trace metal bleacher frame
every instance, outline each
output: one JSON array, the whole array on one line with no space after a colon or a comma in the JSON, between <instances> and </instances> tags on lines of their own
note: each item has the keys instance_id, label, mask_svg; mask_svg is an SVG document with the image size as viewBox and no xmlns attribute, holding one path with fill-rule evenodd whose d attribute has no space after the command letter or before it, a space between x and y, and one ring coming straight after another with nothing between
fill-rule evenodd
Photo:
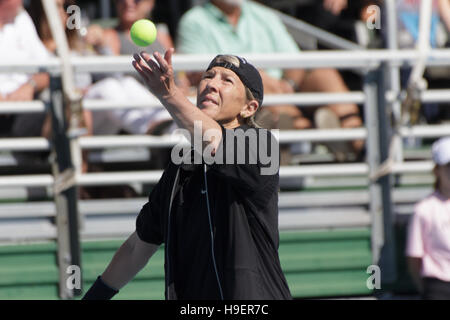
<instances>
[{"instance_id":1,"label":"metal bleacher frame","mask_svg":"<svg viewBox=\"0 0 450 320\"><path fill-rule=\"evenodd\" d=\"M406 161L402 158L397 158L388 175L375 180L370 178L377 172L388 150L389 136L383 138L386 121L386 112L397 107L404 96L399 87L386 80L388 76L394 77L400 66L413 65L419 58L418 50L398 50L394 48L378 50L358 49L356 45L349 50L309 51L296 54L247 55L247 59L260 68L298 68L309 69L323 67L358 70L364 74L363 90L346 93L300 93L288 95L266 95L264 105L291 103L304 106L322 105L327 103L350 102L363 105L365 117L365 128L329 130L285 131L278 132L280 144L304 142L346 141L365 138L367 145L367 162L344 164L309 164L280 167L280 181L291 179L305 179L306 184L343 186L350 181L360 186L361 190L320 191L304 193L297 191L280 192L280 230L299 230L365 227L372 229L372 263L379 264L382 247L390 244L392 237L389 227L395 214L411 214L411 205L429 192L431 188L395 189L390 179L394 174L401 176L405 184L431 184L432 161ZM75 169L73 177L75 186L114 185L126 183L157 183L162 171L131 171L104 173L83 173L76 167L82 150L116 148L163 146L170 147L181 141L180 136L105 136L83 137L73 136L66 139L75 143L70 144ZM0 244L26 243L40 241L55 241L59 232L52 219L59 214L57 205L51 200L20 203L0 203ZM135 216L146 198L111 200L78 200L81 239L103 239L122 238L132 232ZM55 177L51 174L0 176L0 195L4 192L8 198L24 198L23 188L44 187L49 198L54 196ZM70 62L76 72L97 72L102 73L132 71L131 60L128 56L115 57L71 57ZM54 83L60 79L63 68L59 58L52 58L45 65L27 61L0 61L0 72L17 72L32 73L48 71ZM30 138L0 138L0 152L25 151L45 151L56 150L52 142L40 137ZM155 99L151 101L132 102L126 105L110 101L82 100L83 109L100 110L120 108L161 108L161 104ZM450 134L450 125L400 127L400 136L407 137L436 138ZM213 55L175 55L173 61L175 70L191 71L204 69ZM4 114L48 111L46 105L38 100L32 102L0 103L0 113ZM450 66L450 49L431 50L426 61L427 66ZM423 102L450 102L450 90L425 90L420 97ZM315 34L324 41L331 39L331 35ZM314 33L314 28L301 31ZM392 190L392 198L385 195Z\"/></svg>"}]
</instances>

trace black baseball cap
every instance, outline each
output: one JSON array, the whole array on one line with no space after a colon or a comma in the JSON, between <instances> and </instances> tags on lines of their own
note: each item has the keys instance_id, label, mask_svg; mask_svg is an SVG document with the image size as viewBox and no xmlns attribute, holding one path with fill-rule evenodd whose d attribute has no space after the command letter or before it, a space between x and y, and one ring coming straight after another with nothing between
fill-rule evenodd
<instances>
[{"instance_id":1,"label":"black baseball cap","mask_svg":"<svg viewBox=\"0 0 450 320\"><path fill-rule=\"evenodd\" d=\"M260 108L263 100L263 86L262 79L258 70L251 64L241 57L233 55L217 55L211 62L208 67L206 71L210 70L214 67L221 67L226 68L234 72L240 79L244 85L246 87L251 91L254 97L258 102ZM229 61L228 57L233 57L237 59L238 63L234 63Z\"/></svg>"}]
</instances>

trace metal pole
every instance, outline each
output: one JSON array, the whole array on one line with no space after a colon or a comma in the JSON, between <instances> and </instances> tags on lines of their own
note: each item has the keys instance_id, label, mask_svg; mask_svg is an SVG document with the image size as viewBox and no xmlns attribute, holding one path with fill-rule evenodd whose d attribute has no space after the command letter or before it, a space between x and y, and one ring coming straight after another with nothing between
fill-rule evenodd
<instances>
[{"instance_id":1,"label":"metal pole","mask_svg":"<svg viewBox=\"0 0 450 320\"><path fill-rule=\"evenodd\" d=\"M50 109L52 120L52 128L53 132L52 143L52 153L53 155L52 168L55 180L55 196L57 233L58 253L59 275L59 294L62 299L69 299L82 294L82 287L71 289L67 286L67 279L73 274L68 274L67 269L70 265L77 266L81 269L81 254L79 237L77 193L76 185L72 184L70 178L73 171L73 167L71 155L70 140L67 135L68 123L64 106L64 100L61 85L61 78L52 77L50 85L51 89L51 96ZM82 285L82 279L78 282Z\"/></svg>"},{"instance_id":2,"label":"metal pole","mask_svg":"<svg viewBox=\"0 0 450 320\"><path fill-rule=\"evenodd\" d=\"M391 283L396 280L395 246L392 220L391 177L385 176L375 181L371 179L369 183L370 202L369 204L372 220L371 244L372 246L372 260L373 264L379 265L382 273L382 284ZM389 124L386 107L384 72L387 67L385 63L379 70L369 72L365 78L364 87L364 91L366 94L366 103L364 104L365 116L365 120L367 128L367 157L369 168L369 176L373 176L382 162L387 159L389 150L389 143L390 139Z\"/></svg>"},{"instance_id":3,"label":"metal pole","mask_svg":"<svg viewBox=\"0 0 450 320\"><path fill-rule=\"evenodd\" d=\"M381 271L381 276L382 284L392 284L396 279L395 233L394 230L395 220L392 199L392 184L393 176L389 174L379 178L376 182L381 187L381 195L383 215L383 238L384 244L381 252L379 264ZM383 63L377 73L378 93L377 97L378 107L375 111L378 111L379 139L379 146L380 164L387 160L389 156L390 143L393 132L388 111L386 97L386 76L389 75L389 64Z\"/></svg>"},{"instance_id":4,"label":"metal pole","mask_svg":"<svg viewBox=\"0 0 450 320\"><path fill-rule=\"evenodd\" d=\"M401 124L401 110L400 95L401 91L400 68L390 64L388 71L389 75L388 90L394 92L395 98L390 105L393 113L394 129L399 131ZM387 48L391 50L398 50L398 40L397 36L398 30L397 19L396 0L386 0L386 21L387 31L386 35L387 39ZM397 143L400 147L396 151L393 159L397 162L403 162L403 156L402 139L398 136L393 139L398 139Z\"/></svg>"},{"instance_id":5,"label":"metal pole","mask_svg":"<svg viewBox=\"0 0 450 320\"><path fill-rule=\"evenodd\" d=\"M376 71L369 71L364 80L364 87L363 89L366 95L366 100L364 104L364 112L365 122L367 129L366 147L367 153L367 160L369 168L369 176L372 176L376 171L377 167L380 162L380 156L378 152L379 148L379 139L377 109L378 108L377 101L377 83L378 77ZM382 204L380 185L371 180L369 182L369 189L370 199L369 208L371 215L371 233L372 263L377 265L381 254L380 253L383 243Z\"/></svg>"}]
</instances>

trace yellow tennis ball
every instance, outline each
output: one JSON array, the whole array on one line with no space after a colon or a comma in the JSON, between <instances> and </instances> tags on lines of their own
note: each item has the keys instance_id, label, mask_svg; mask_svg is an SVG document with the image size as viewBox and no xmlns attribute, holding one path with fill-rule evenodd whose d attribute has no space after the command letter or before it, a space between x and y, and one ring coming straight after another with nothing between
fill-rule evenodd
<instances>
[{"instance_id":1,"label":"yellow tennis ball","mask_svg":"<svg viewBox=\"0 0 450 320\"><path fill-rule=\"evenodd\" d=\"M147 19L142 19L135 22L134 23L131 28L130 33L131 38L136 45L141 47L145 47L153 43L156 39L157 34L157 30L153 22Z\"/></svg>"}]
</instances>

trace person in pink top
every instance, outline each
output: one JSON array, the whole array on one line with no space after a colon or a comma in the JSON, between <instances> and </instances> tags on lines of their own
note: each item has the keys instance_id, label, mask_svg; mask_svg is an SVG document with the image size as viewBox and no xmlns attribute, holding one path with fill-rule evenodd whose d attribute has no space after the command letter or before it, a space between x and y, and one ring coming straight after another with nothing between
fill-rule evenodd
<instances>
[{"instance_id":1,"label":"person in pink top","mask_svg":"<svg viewBox=\"0 0 450 320\"><path fill-rule=\"evenodd\" d=\"M440 299L450 300L450 136L439 140L433 144L432 151L432 155L435 166L433 170L436 179L434 192L416 205L414 214L410 222L406 250L406 254L408 261L408 266L412 276L422 295L422 299Z\"/></svg>"}]
</instances>

